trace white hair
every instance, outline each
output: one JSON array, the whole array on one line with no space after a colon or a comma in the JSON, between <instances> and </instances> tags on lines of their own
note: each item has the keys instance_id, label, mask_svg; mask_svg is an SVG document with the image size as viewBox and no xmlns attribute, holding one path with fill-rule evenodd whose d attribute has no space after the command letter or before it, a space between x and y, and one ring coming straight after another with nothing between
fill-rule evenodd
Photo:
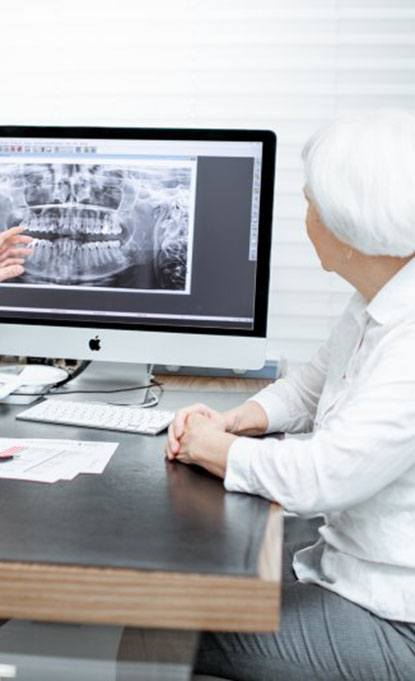
<instances>
[{"instance_id":1,"label":"white hair","mask_svg":"<svg viewBox=\"0 0 415 681\"><path fill-rule=\"evenodd\" d=\"M314 134L305 146L302 154L305 168L305 190L308 197L314 204L324 225L341 241L368 255L408 256L415 253L415 115L407 111L385 110L375 113L366 113L338 120Z\"/></svg>"}]
</instances>

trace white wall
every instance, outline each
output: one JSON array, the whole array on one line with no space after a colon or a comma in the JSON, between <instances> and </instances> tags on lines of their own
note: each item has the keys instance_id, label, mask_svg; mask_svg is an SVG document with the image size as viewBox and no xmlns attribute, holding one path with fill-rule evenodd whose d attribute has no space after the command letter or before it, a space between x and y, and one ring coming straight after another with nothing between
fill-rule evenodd
<instances>
[{"instance_id":1,"label":"white wall","mask_svg":"<svg viewBox=\"0 0 415 681\"><path fill-rule=\"evenodd\" d=\"M340 112L383 106L415 107L415 2L411 0L196 0L1 0L0 83L0 123L154 126L259 127L275 129L279 138L271 305L269 358L283 355L293 361L304 361L326 336L351 290L333 275L323 272L305 236L300 153L303 143L315 129Z\"/></svg>"}]
</instances>

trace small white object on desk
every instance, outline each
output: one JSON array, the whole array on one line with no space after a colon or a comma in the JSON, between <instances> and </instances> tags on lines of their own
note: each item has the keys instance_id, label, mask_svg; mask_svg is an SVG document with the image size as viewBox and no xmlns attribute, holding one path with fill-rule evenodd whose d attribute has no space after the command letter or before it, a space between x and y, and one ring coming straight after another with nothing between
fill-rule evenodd
<instances>
[{"instance_id":1,"label":"small white object on desk","mask_svg":"<svg viewBox=\"0 0 415 681\"><path fill-rule=\"evenodd\" d=\"M28 364L23 366L19 365L5 365L0 372L0 401L15 404L27 404L39 398L31 393L37 393L40 395L48 390L48 388L62 382L68 377L68 373L63 369L46 365Z\"/></svg>"}]
</instances>

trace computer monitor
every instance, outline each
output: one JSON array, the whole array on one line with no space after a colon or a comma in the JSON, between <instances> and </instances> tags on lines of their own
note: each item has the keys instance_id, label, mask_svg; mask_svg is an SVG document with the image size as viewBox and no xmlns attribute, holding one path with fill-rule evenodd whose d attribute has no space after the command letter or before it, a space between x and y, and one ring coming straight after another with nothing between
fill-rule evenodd
<instances>
[{"instance_id":1,"label":"computer monitor","mask_svg":"<svg viewBox=\"0 0 415 681\"><path fill-rule=\"evenodd\" d=\"M251 130L151 129L1 126L0 131L0 231L15 225L26 225L26 233L35 238L32 255L26 261L24 275L0 284L0 354L125 362L244 369L262 367L265 358L276 137L273 132Z\"/></svg>"}]
</instances>

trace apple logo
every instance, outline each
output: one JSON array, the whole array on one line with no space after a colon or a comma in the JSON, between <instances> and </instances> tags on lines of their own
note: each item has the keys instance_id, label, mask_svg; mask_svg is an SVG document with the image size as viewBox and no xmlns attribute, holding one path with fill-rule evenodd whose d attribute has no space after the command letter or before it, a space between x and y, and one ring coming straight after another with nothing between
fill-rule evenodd
<instances>
[{"instance_id":1,"label":"apple logo","mask_svg":"<svg viewBox=\"0 0 415 681\"><path fill-rule=\"evenodd\" d=\"M101 348L101 341L98 335L94 337L96 338L91 338L89 341L89 348L93 351L99 351Z\"/></svg>"}]
</instances>

